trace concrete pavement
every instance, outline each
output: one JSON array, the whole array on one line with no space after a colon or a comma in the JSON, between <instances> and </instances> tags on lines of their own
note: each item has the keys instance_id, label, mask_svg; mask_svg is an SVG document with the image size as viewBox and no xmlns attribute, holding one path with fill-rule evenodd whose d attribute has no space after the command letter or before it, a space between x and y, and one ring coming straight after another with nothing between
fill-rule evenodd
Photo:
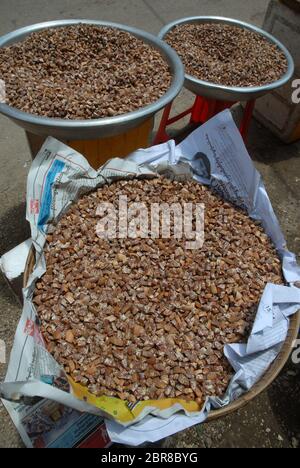
<instances>
[{"instance_id":1,"label":"concrete pavement","mask_svg":"<svg viewBox=\"0 0 300 468\"><path fill-rule=\"evenodd\" d=\"M268 4L268 0L255 0L251 2L232 0L140 0L53 0L49 2L41 0L0 0L0 35L22 26L42 21L66 18L85 18L109 20L139 27L156 34L163 25L172 20L183 16L202 15L210 14L235 17L261 25ZM220 421L192 429L184 434L180 434L164 442L165 446L188 446L195 447L224 446L243 447L262 446L289 447L296 446L300 439L299 415L300 407L296 397L299 386L299 367L292 366L285 370L280 379L267 391L244 410ZM262 174L276 211L280 219L291 249L300 254L300 218L299 211L300 189L300 144L285 145L254 121L249 141L249 151ZM24 215L25 184L30 162L30 156L24 133L7 119L0 116L0 256L30 235ZM10 347L20 314L20 308L0 275L0 336ZM0 447L20 447L22 444L4 408L0 405ZM189 93L183 92L176 103L176 109L182 109L190 99ZM0 365L0 379L5 376L5 366ZM295 393L295 401L288 397Z\"/></svg>"}]
</instances>

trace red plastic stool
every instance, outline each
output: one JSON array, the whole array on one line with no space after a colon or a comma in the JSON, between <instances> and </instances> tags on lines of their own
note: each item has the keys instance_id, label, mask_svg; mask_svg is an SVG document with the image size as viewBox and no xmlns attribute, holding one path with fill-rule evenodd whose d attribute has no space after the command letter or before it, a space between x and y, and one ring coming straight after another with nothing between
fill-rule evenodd
<instances>
[{"instance_id":1,"label":"red plastic stool","mask_svg":"<svg viewBox=\"0 0 300 468\"><path fill-rule=\"evenodd\" d=\"M220 112L228 108L230 108L236 103L231 101L219 101L214 99L210 99L199 96L196 96L193 106L174 117L170 118L171 111L173 102L172 102L165 107L158 131L154 140L154 145L166 142L171 137L167 134L166 127L183 118L187 115L191 114L190 123L193 124L202 124ZM246 141L254 108L255 104L255 100L249 100L245 107L243 116L240 127L240 132L245 142Z\"/></svg>"}]
</instances>

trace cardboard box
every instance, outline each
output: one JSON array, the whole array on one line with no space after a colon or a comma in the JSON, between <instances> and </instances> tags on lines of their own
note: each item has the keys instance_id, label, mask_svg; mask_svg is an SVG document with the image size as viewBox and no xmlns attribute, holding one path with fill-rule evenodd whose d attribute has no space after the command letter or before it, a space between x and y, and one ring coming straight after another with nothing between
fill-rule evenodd
<instances>
[{"instance_id":1,"label":"cardboard box","mask_svg":"<svg viewBox=\"0 0 300 468\"><path fill-rule=\"evenodd\" d=\"M288 143L295 141L300 138L300 103L293 102L292 97L295 90L292 86L295 80L300 80L300 13L285 4L276 0L271 0L264 22L263 28L272 34L277 38L288 48L294 59L295 63L295 73L293 79L285 86L257 100L255 111L255 117L282 140ZM293 0L294 6L298 4L298 0Z\"/></svg>"}]
</instances>

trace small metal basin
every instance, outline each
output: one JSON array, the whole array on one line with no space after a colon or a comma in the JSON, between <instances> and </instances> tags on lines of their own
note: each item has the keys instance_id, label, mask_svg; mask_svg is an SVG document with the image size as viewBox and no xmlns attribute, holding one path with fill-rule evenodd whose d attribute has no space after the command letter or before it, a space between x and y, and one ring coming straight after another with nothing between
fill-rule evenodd
<instances>
[{"instance_id":1,"label":"small metal basin","mask_svg":"<svg viewBox=\"0 0 300 468\"><path fill-rule=\"evenodd\" d=\"M166 25L160 32L158 36L162 40L175 26L182 24L191 23L203 24L201 23L220 23L232 25L258 33L277 46L282 50L286 57L288 64L288 68L285 74L278 80L267 85L248 87L231 87L213 83L198 79L188 74L185 75L185 88L196 94L204 97L216 99L224 101L245 101L258 98L287 83L293 75L294 71L294 62L292 56L284 45L269 33L253 25L237 20L223 17L205 16L198 16L179 19Z\"/></svg>"}]
</instances>

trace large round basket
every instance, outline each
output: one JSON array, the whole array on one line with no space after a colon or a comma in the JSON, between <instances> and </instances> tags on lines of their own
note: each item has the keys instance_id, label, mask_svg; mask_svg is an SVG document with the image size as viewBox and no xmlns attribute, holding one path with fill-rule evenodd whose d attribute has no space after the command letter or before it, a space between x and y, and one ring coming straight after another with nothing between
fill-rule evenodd
<instances>
[{"instance_id":1,"label":"large round basket","mask_svg":"<svg viewBox=\"0 0 300 468\"><path fill-rule=\"evenodd\" d=\"M294 343L297 338L300 324L300 310L298 313L293 315L290 319L290 324L288 334L285 342L278 356L260 380L252 389L230 404L221 409L211 411L207 420L207 422L211 421L220 417L225 416L243 407L267 388L279 374L288 360L293 348ZM24 276L24 287L26 287L30 276L34 268L35 262L35 254L33 249L31 249L28 256Z\"/></svg>"}]
</instances>

